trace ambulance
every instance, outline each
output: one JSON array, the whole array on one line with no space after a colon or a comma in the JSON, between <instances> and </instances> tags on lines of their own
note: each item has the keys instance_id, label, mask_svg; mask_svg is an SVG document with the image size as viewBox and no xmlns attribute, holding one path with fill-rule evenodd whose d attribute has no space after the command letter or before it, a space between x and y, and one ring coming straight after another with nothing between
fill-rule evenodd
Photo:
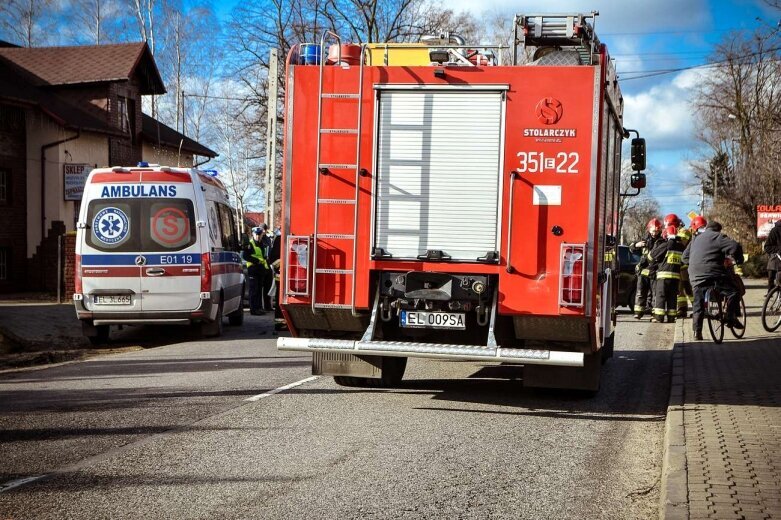
<instances>
[{"instance_id":1,"label":"ambulance","mask_svg":"<svg viewBox=\"0 0 781 520\"><path fill-rule=\"evenodd\" d=\"M223 329L223 318L227 317L231 325L241 325L243 321L242 297L246 283L240 256L241 247L234 209L230 204L227 190L216 176L203 171L138 163L138 167L112 167L93 170L87 180L77 225L74 303L86 337L94 344L106 343L112 325L161 324L199 324L204 336L220 336Z\"/></svg>"}]
</instances>

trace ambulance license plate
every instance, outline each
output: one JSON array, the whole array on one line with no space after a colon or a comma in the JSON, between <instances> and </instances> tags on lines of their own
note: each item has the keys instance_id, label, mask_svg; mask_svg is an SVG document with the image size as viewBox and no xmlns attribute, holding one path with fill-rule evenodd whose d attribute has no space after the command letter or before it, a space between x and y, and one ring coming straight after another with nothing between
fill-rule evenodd
<instances>
[{"instance_id":1,"label":"ambulance license plate","mask_svg":"<svg viewBox=\"0 0 781 520\"><path fill-rule=\"evenodd\" d=\"M402 310L400 314L400 327L415 328L453 329L460 330L465 330L465 314L461 313L434 312L412 311L408 311Z\"/></svg>"},{"instance_id":2,"label":"ambulance license plate","mask_svg":"<svg viewBox=\"0 0 781 520\"><path fill-rule=\"evenodd\" d=\"M131 295L94 295L94 303L104 305L131 305Z\"/></svg>"}]
</instances>

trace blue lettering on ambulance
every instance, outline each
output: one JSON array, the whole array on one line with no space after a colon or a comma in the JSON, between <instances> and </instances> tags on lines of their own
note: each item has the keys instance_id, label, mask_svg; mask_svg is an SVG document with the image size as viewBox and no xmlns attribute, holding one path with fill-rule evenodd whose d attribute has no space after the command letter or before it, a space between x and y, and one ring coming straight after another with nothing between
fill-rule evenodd
<instances>
[{"instance_id":1,"label":"blue lettering on ambulance","mask_svg":"<svg viewBox=\"0 0 781 520\"><path fill-rule=\"evenodd\" d=\"M131 198L154 197L176 197L177 190L175 185L123 185L119 186L113 185L111 186L104 186L101 191L100 198Z\"/></svg>"}]
</instances>

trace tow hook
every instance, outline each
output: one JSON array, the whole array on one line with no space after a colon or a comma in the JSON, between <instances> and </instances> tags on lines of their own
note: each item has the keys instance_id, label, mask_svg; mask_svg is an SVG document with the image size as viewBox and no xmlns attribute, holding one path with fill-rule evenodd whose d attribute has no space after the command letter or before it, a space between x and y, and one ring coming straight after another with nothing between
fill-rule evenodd
<instances>
[{"instance_id":1,"label":"tow hook","mask_svg":"<svg viewBox=\"0 0 781 520\"><path fill-rule=\"evenodd\" d=\"M486 326L489 321L488 314L488 310L487 306L480 304L475 309L477 322L479 326Z\"/></svg>"},{"instance_id":2,"label":"tow hook","mask_svg":"<svg viewBox=\"0 0 781 520\"><path fill-rule=\"evenodd\" d=\"M390 304L388 298L384 298L380 303L380 316L383 322L390 322L392 318L392 312Z\"/></svg>"}]
</instances>

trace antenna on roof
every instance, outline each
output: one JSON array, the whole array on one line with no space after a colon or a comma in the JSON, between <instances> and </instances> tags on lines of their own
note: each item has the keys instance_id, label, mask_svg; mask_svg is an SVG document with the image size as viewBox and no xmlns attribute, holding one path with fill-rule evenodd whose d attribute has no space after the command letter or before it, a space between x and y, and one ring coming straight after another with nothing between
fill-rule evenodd
<instances>
[{"instance_id":1,"label":"antenna on roof","mask_svg":"<svg viewBox=\"0 0 781 520\"><path fill-rule=\"evenodd\" d=\"M184 138L180 139L180 144L178 150L177 163L177 167L180 167L181 151L183 144L183 139Z\"/></svg>"}]
</instances>

